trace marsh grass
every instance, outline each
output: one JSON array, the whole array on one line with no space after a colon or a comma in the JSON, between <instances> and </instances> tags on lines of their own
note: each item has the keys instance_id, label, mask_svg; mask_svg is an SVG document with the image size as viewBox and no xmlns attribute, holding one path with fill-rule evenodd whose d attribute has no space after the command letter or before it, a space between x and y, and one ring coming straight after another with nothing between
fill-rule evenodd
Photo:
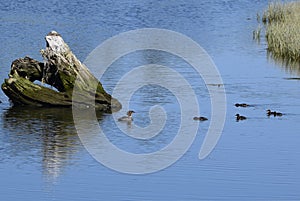
<instances>
[{"instance_id":1,"label":"marsh grass","mask_svg":"<svg viewBox=\"0 0 300 201\"><path fill-rule=\"evenodd\" d=\"M287 61L296 62L294 61L300 62L300 1L296 1L294 2L288 2L284 3L280 2L274 2L269 4L267 9L262 14L261 20L264 25L265 29L265 34L269 53L276 59L283 59Z\"/></svg>"},{"instance_id":2,"label":"marsh grass","mask_svg":"<svg viewBox=\"0 0 300 201\"><path fill-rule=\"evenodd\" d=\"M253 39L259 42L260 40L262 27L259 25L256 30L253 31Z\"/></svg>"}]
</instances>

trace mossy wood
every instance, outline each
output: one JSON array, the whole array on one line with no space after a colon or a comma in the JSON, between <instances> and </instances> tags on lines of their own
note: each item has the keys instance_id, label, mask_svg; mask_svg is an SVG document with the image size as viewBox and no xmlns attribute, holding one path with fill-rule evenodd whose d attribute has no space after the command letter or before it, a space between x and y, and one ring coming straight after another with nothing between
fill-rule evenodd
<instances>
[{"instance_id":1,"label":"mossy wood","mask_svg":"<svg viewBox=\"0 0 300 201\"><path fill-rule=\"evenodd\" d=\"M44 62L40 62L29 57L18 59L12 62L10 74L8 79L5 79L2 85L2 89L14 105L28 105L42 107L42 106L67 107L71 107L73 90L76 83L77 96L82 98L76 98L76 104L85 107L89 107L87 100L95 99L95 105L96 109L105 112L110 112L119 110L121 108L121 104L103 89L102 85L91 73L86 66L81 63L72 52L68 46L57 32L53 31L46 36L46 48L40 52L44 59ZM45 83L55 88L56 90L43 86ZM40 80L41 84L33 83Z\"/></svg>"}]
</instances>

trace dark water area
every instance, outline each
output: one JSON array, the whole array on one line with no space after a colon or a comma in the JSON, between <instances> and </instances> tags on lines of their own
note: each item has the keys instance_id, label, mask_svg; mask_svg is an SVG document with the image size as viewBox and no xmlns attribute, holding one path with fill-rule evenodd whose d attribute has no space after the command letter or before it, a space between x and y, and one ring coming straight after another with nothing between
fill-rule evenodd
<instances>
[{"instance_id":1,"label":"dark water area","mask_svg":"<svg viewBox=\"0 0 300 201\"><path fill-rule=\"evenodd\" d=\"M300 91L299 84L298 75L298 71L282 67L268 57L264 39L260 44L252 40L252 31L257 28L256 14L267 6L268 1L213 0L189 1L52 1L9 1L1 2L0 13L1 46L0 53L0 80L7 78L12 60L28 55L42 61L39 50L45 48L44 36L53 29L59 32L81 62L101 43L117 34L139 28L156 28L167 29L181 33L191 38L203 47L212 58L222 77L226 92L227 108L225 125L220 140L210 155L203 160L199 160L198 153L209 127L210 121L200 122L196 138L190 148L176 163L165 169L151 174L135 175L120 173L103 166L92 157L82 144L74 124L72 109L11 107L9 101L1 90L0 95L0 192L0 200L10 201L17 200L185 200L299 200L300 174L300 123ZM124 137L121 130L132 132L137 128L123 124L116 126L113 115L105 114L98 114L97 119L110 140L119 147L129 152L138 153L149 153L161 149L172 141L180 127L180 104L170 91L158 86L151 85L140 88L133 95L129 106L138 112L134 116L136 125L143 127L150 124L149 111L153 106L158 104L166 110L167 121L160 134L149 140L131 140L128 136ZM170 55L153 51L133 53L116 61L101 79L105 89L111 93L118 80L125 74L137 66L150 63L156 63L172 67L191 83L199 100L201 115L211 118L210 97L203 81L189 65ZM267 117L266 108L284 113L283 117ZM138 76L141 80L162 74L159 70ZM237 113L246 116L248 120L237 122L233 116ZM238 108L233 105L238 102L249 104L253 107ZM119 111L115 116L121 116L126 111ZM191 113L191 125L199 122L193 122ZM90 71L97 72L97 68Z\"/></svg>"}]
</instances>

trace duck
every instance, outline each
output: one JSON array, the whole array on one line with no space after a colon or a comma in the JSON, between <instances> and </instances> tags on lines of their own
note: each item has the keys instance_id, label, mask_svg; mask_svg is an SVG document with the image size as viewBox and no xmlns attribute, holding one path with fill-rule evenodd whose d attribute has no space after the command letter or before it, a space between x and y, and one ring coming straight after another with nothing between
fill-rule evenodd
<instances>
[{"instance_id":1,"label":"duck","mask_svg":"<svg viewBox=\"0 0 300 201\"><path fill-rule=\"evenodd\" d=\"M127 112L127 116L125 116L118 118L118 121L122 121L129 122L133 121L132 114L136 112L132 110L130 110Z\"/></svg>"},{"instance_id":2,"label":"duck","mask_svg":"<svg viewBox=\"0 0 300 201\"><path fill-rule=\"evenodd\" d=\"M239 114L234 115L236 116L236 121L248 119L244 116L242 116Z\"/></svg>"},{"instance_id":3,"label":"duck","mask_svg":"<svg viewBox=\"0 0 300 201\"><path fill-rule=\"evenodd\" d=\"M267 111L267 116L269 116L273 115L274 117L277 116L283 116L283 114L279 112L273 111L272 112L269 108Z\"/></svg>"},{"instance_id":4,"label":"duck","mask_svg":"<svg viewBox=\"0 0 300 201\"><path fill-rule=\"evenodd\" d=\"M239 104L241 103L236 103L235 106L238 107L248 107L251 106L245 103L243 103Z\"/></svg>"},{"instance_id":5,"label":"duck","mask_svg":"<svg viewBox=\"0 0 300 201\"><path fill-rule=\"evenodd\" d=\"M208 120L208 118L200 116L201 117L194 117L193 119L195 120L204 121Z\"/></svg>"}]
</instances>

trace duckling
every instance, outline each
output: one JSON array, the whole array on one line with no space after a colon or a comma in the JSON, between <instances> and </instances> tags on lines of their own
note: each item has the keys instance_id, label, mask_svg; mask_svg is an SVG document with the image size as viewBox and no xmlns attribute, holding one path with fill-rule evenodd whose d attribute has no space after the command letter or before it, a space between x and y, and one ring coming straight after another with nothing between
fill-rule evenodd
<instances>
[{"instance_id":1,"label":"duckling","mask_svg":"<svg viewBox=\"0 0 300 201\"><path fill-rule=\"evenodd\" d=\"M208 118L200 116L201 117L194 117L193 119L195 120L204 121L208 120Z\"/></svg>"},{"instance_id":2,"label":"duckling","mask_svg":"<svg viewBox=\"0 0 300 201\"><path fill-rule=\"evenodd\" d=\"M273 115L274 117L279 116L283 116L283 114L279 112L273 111L272 112L269 108L267 111L267 116L269 116Z\"/></svg>"},{"instance_id":3,"label":"duckling","mask_svg":"<svg viewBox=\"0 0 300 201\"><path fill-rule=\"evenodd\" d=\"M248 119L244 116L242 116L239 114L234 115L236 116L236 121Z\"/></svg>"},{"instance_id":4,"label":"duckling","mask_svg":"<svg viewBox=\"0 0 300 201\"><path fill-rule=\"evenodd\" d=\"M118 121L122 121L129 122L133 121L132 114L136 112L132 110L130 110L127 112L127 116L120 117L118 120Z\"/></svg>"},{"instance_id":5,"label":"duckling","mask_svg":"<svg viewBox=\"0 0 300 201\"><path fill-rule=\"evenodd\" d=\"M245 103L243 103L239 104L241 103L236 103L235 106L238 107L248 107L251 106Z\"/></svg>"}]
</instances>

